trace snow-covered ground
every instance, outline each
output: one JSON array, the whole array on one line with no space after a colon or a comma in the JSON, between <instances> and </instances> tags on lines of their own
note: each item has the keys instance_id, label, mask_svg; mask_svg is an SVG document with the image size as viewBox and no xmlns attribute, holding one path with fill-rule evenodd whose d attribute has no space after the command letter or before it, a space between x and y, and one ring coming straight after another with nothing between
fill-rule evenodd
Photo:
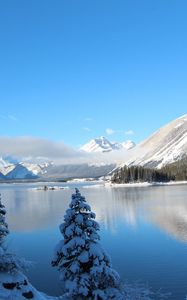
<instances>
[{"instance_id":1,"label":"snow-covered ground","mask_svg":"<svg viewBox=\"0 0 187 300\"><path fill-rule=\"evenodd\" d=\"M180 185L186 185L187 183L187 181L178 181L160 182L150 182L152 183L146 182L141 182L123 183L119 184L115 183L111 183L110 181L104 182L106 181L96 181L94 184L90 185L83 185L82 188L110 188L127 187L146 187L157 186Z\"/></svg>"},{"instance_id":2,"label":"snow-covered ground","mask_svg":"<svg viewBox=\"0 0 187 300\"><path fill-rule=\"evenodd\" d=\"M137 182L127 183L123 183L117 184L119 183L113 183L110 181L98 180L100 181L96 181L92 184L86 184L80 187L85 188L109 188L126 187L147 187L156 186L181 185L186 185L187 183L187 181L178 181L160 182Z\"/></svg>"},{"instance_id":3,"label":"snow-covered ground","mask_svg":"<svg viewBox=\"0 0 187 300\"><path fill-rule=\"evenodd\" d=\"M116 183L112 183L108 182L103 185L106 187L115 187L113 188L118 187L143 187L156 186L160 186L177 185L186 185L187 183L187 181L171 181L169 182L150 182L152 183L146 182L129 183L118 184Z\"/></svg>"},{"instance_id":4,"label":"snow-covered ground","mask_svg":"<svg viewBox=\"0 0 187 300\"><path fill-rule=\"evenodd\" d=\"M19 272L16 272L12 274L7 273L3 272L0 272L0 299L3 300L24 300L28 299L39 300L60 300L60 298L48 296L43 293L36 290L29 282L26 276Z\"/></svg>"}]
</instances>

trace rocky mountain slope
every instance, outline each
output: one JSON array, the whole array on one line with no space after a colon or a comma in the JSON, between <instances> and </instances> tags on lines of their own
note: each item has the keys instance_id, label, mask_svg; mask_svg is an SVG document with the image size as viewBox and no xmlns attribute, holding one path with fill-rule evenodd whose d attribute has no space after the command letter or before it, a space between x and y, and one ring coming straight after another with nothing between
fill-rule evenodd
<instances>
[{"instance_id":1,"label":"rocky mountain slope","mask_svg":"<svg viewBox=\"0 0 187 300\"><path fill-rule=\"evenodd\" d=\"M187 115L181 116L183 117L178 118L164 126L157 131L147 139L135 147L133 152L132 157L126 164L131 165L140 165L148 167L153 167L160 168L166 165L174 162L186 157L187 155Z\"/></svg>"}]
</instances>

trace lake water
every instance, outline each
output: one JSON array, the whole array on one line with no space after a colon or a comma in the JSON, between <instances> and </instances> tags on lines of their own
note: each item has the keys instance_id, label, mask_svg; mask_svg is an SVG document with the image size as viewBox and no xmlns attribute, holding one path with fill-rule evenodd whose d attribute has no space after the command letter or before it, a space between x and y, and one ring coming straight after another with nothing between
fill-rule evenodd
<instances>
[{"instance_id":1,"label":"lake water","mask_svg":"<svg viewBox=\"0 0 187 300\"><path fill-rule=\"evenodd\" d=\"M68 206L74 186L79 187L81 192L86 198L96 215L101 228L101 242L112 258L113 267L118 271L122 279L130 282L139 281L148 284L155 290L161 289L172 294L168 299L175 300L183 300L187 291L187 185L144 187L130 187L106 188L102 186L90 186L84 187L83 184L76 183L69 184L69 190L41 191L33 188L43 184L1 184L0 189L2 200L7 209L7 219L11 233L8 240L8 245L18 254L35 263L28 273L31 283L40 290L52 295L60 295L61 290L58 278L58 271L50 266L51 259L54 247L61 237L58 227L63 220L64 213ZM58 184L62 186L68 184Z\"/></svg>"}]
</instances>

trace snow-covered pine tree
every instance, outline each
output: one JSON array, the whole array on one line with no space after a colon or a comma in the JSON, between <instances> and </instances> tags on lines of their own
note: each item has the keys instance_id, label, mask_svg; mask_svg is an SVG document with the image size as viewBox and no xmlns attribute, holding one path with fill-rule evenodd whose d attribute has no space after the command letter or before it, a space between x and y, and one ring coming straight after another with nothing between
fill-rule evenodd
<instances>
[{"instance_id":1,"label":"snow-covered pine tree","mask_svg":"<svg viewBox=\"0 0 187 300\"><path fill-rule=\"evenodd\" d=\"M6 237L9 233L8 226L5 220L6 212L5 208L0 199L0 300L24 300L28 299L39 300L57 300L57 297L50 297L46 296L42 293L39 292L32 286L23 272L30 264L23 259L16 256L16 255L9 252L6 246Z\"/></svg>"},{"instance_id":2,"label":"snow-covered pine tree","mask_svg":"<svg viewBox=\"0 0 187 300\"><path fill-rule=\"evenodd\" d=\"M2 203L1 198L1 194L0 197L0 272L4 271L7 272L11 272L9 273L20 270L22 271L30 265L25 260L20 258L13 254L8 252L6 245L6 238L9 233L8 226L5 219L6 215L6 211L5 207Z\"/></svg>"},{"instance_id":3,"label":"snow-covered pine tree","mask_svg":"<svg viewBox=\"0 0 187 300\"><path fill-rule=\"evenodd\" d=\"M60 226L60 230L63 236L63 238L56 247L54 257L52 264L53 266L57 266L60 272L60 277L64 284L64 289L72 299L103 300L107 300L111 299L120 300L124 298L120 289L120 279L118 273L112 268L110 259L98 241L100 238L98 233L99 229L99 225L95 220L95 214L91 210L90 206L86 202L85 197L82 196L77 188L72 196L71 202L67 211L64 217L64 222Z\"/></svg>"},{"instance_id":4,"label":"snow-covered pine tree","mask_svg":"<svg viewBox=\"0 0 187 300\"><path fill-rule=\"evenodd\" d=\"M1 199L1 194L0 196L0 247L3 247L5 237L7 236L9 232L8 227L8 225L5 220L6 213L5 206L2 204Z\"/></svg>"}]
</instances>

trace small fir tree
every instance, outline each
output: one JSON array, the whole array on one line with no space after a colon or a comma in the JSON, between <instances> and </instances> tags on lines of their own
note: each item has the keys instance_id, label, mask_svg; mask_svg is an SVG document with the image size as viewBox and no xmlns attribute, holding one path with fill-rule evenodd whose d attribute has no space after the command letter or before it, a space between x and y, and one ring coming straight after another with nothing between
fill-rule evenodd
<instances>
[{"instance_id":1,"label":"small fir tree","mask_svg":"<svg viewBox=\"0 0 187 300\"><path fill-rule=\"evenodd\" d=\"M4 205L2 204L1 199L1 194L0 197L0 272L16 273L15 272L24 270L31 264L23 259L16 256L16 255L9 252L8 251L6 245L6 238L9 233L8 226L5 219L6 215L6 210Z\"/></svg>"},{"instance_id":2,"label":"small fir tree","mask_svg":"<svg viewBox=\"0 0 187 300\"><path fill-rule=\"evenodd\" d=\"M98 233L99 229L99 225L95 220L95 214L91 210L90 206L86 202L85 198L81 194L77 188L72 196L71 202L67 211L64 217L64 222L60 226L60 230L63 236L63 240L59 242L55 250L54 258L52 262L52 266L57 266L60 272L61 279L64 283L64 290L74 299L99 299L103 300L112 299L124 299L120 289L120 279L118 274L113 268L112 270L110 259L98 241L100 238Z\"/></svg>"},{"instance_id":3,"label":"small fir tree","mask_svg":"<svg viewBox=\"0 0 187 300\"><path fill-rule=\"evenodd\" d=\"M0 197L0 247L3 247L4 242L5 238L8 234L9 233L8 226L8 225L5 220L6 213L5 206L2 204L1 199L1 194Z\"/></svg>"},{"instance_id":4,"label":"small fir tree","mask_svg":"<svg viewBox=\"0 0 187 300\"><path fill-rule=\"evenodd\" d=\"M9 234L8 225L5 220L6 210L0 199L0 300L14 300L37 299L45 300L50 299L57 299L55 298L51 298L37 291L30 283L25 275L23 271L29 267L30 263L25 261L24 259L18 257L14 254L8 252L6 245L5 247L6 241L5 237Z\"/></svg>"}]
</instances>

